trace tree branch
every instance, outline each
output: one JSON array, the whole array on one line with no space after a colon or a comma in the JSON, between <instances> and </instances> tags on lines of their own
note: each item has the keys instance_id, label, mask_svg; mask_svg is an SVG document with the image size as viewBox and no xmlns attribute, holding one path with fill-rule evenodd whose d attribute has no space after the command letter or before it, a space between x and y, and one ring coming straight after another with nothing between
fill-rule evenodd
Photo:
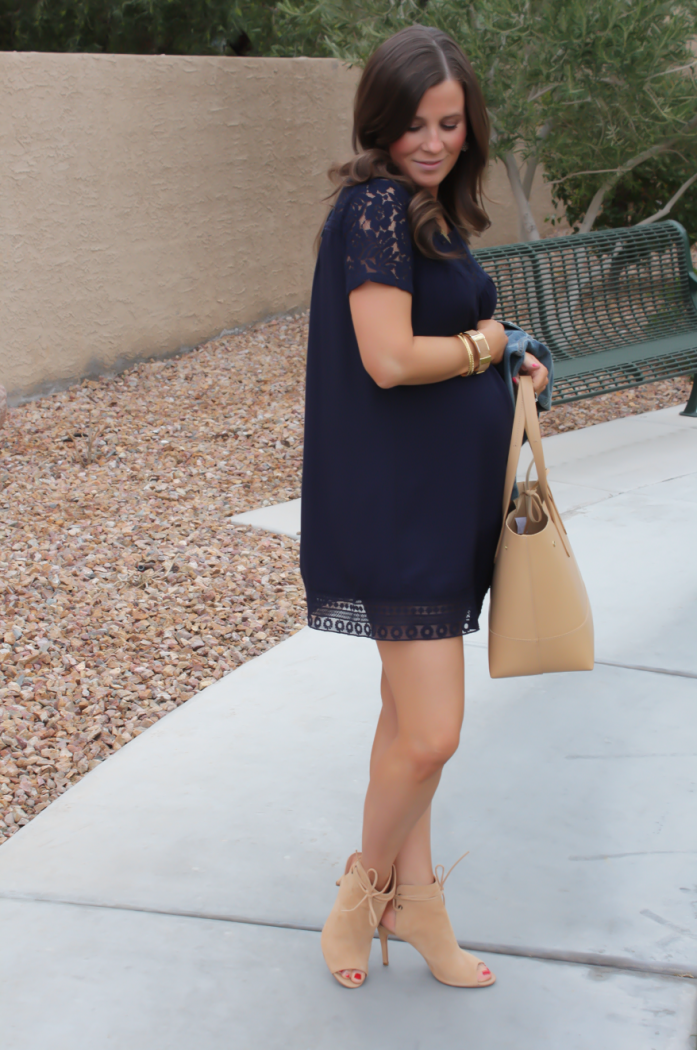
<instances>
[{"instance_id":1,"label":"tree branch","mask_svg":"<svg viewBox=\"0 0 697 1050\"><path fill-rule=\"evenodd\" d=\"M559 185L570 179L587 175L618 173L621 171L620 166L606 169L591 169L572 172L567 175L555 180L549 180L548 184L551 186ZM680 151L667 149L664 152L674 152L684 160L686 159Z\"/></svg>"},{"instance_id":2,"label":"tree branch","mask_svg":"<svg viewBox=\"0 0 697 1050\"><path fill-rule=\"evenodd\" d=\"M654 145L618 167L613 175L602 184L592 199L579 229L580 234L590 232L601 209L603 200L608 192L619 180L625 174L646 160L669 150L680 137L697 126L697 114L686 122L674 136Z\"/></svg>"},{"instance_id":3,"label":"tree branch","mask_svg":"<svg viewBox=\"0 0 697 1050\"><path fill-rule=\"evenodd\" d=\"M588 175L617 173L621 170L615 166L615 168L605 169L592 169L573 172L556 180L550 180L549 185L556 186L572 178Z\"/></svg>"},{"instance_id":4,"label":"tree branch","mask_svg":"<svg viewBox=\"0 0 697 1050\"><path fill-rule=\"evenodd\" d=\"M531 89L526 102L531 103L542 97L547 93L554 90L557 87L563 85L563 81L544 86L543 88Z\"/></svg>"},{"instance_id":5,"label":"tree branch","mask_svg":"<svg viewBox=\"0 0 697 1050\"><path fill-rule=\"evenodd\" d=\"M668 215L674 205L697 179L697 174L694 174L687 180L680 187L664 207L650 217L646 218L635 224L637 226L648 224L658 221Z\"/></svg>"},{"instance_id":6,"label":"tree branch","mask_svg":"<svg viewBox=\"0 0 697 1050\"><path fill-rule=\"evenodd\" d=\"M525 240L530 241L540 240L540 235L521 181L515 156L512 152L507 152L504 158L508 176L519 217L521 229Z\"/></svg>"},{"instance_id":7,"label":"tree branch","mask_svg":"<svg viewBox=\"0 0 697 1050\"><path fill-rule=\"evenodd\" d=\"M694 61L682 66L675 67L652 74L646 79L649 80L662 76L666 76L673 73L682 72L689 69L693 69L697 64L697 60Z\"/></svg>"}]
</instances>

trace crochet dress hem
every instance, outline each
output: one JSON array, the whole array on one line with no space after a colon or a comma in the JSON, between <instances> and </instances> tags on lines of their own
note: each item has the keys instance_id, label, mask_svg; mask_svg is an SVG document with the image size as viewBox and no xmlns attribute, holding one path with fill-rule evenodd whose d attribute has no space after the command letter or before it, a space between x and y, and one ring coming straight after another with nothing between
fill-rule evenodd
<instances>
[{"instance_id":1,"label":"crochet dress hem","mask_svg":"<svg viewBox=\"0 0 697 1050\"><path fill-rule=\"evenodd\" d=\"M478 611L473 608L472 603L464 599L435 602L380 601L373 599L343 599L307 594L308 624L312 629L378 640L437 640L465 635L479 630Z\"/></svg>"}]
</instances>

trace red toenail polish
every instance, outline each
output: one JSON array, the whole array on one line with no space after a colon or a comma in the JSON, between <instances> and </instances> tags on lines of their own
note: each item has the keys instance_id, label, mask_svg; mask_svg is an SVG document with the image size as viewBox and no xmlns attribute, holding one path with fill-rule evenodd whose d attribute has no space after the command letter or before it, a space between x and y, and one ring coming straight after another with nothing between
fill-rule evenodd
<instances>
[{"instance_id":1,"label":"red toenail polish","mask_svg":"<svg viewBox=\"0 0 697 1050\"><path fill-rule=\"evenodd\" d=\"M356 973L354 976L355 981L356 980L360 980L361 979L361 975L360 973Z\"/></svg>"}]
</instances>

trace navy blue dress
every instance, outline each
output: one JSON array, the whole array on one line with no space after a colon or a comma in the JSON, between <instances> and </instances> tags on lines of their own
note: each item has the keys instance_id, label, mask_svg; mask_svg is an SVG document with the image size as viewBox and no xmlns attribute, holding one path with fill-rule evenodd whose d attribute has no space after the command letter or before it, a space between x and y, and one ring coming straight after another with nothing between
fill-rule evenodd
<instances>
[{"instance_id":1,"label":"navy blue dress","mask_svg":"<svg viewBox=\"0 0 697 1050\"><path fill-rule=\"evenodd\" d=\"M475 327L478 321L493 316L497 289L454 230L449 238L467 253L461 259L444 261L425 258L412 243L407 218L409 195L405 187L382 178L343 190L323 230L312 292L308 348L300 562L307 598L309 624L312 628L381 639L438 639L476 631L482 603L491 582L494 554L501 523L501 503L513 412L505 383L494 367L480 375L421 385L381 389L362 365L350 312L348 293L368 280L397 287L412 294L412 320L414 335L447 337Z\"/></svg>"}]
</instances>

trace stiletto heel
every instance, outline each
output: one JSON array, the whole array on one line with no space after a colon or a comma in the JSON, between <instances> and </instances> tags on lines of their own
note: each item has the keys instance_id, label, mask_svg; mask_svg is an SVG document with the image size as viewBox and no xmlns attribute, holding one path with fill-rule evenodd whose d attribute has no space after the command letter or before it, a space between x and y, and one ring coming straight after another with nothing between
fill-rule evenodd
<instances>
[{"instance_id":1,"label":"stiletto heel","mask_svg":"<svg viewBox=\"0 0 697 1050\"><path fill-rule=\"evenodd\" d=\"M379 924L378 930L382 951L382 959L384 967L389 965L388 944L388 938L389 934L387 928Z\"/></svg>"},{"instance_id":2,"label":"stiletto heel","mask_svg":"<svg viewBox=\"0 0 697 1050\"><path fill-rule=\"evenodd\" d=\"M445 907L443 886L455 866L444 876L444 868L439 864L435 870L434 883L426 886L398 885L393 905L395 913L395 935L415 947L425 959L432 973L441 983L458 987L484 987L492 985L496 979L492 972L484 981L478 979L481 960L459 947Z\"/></svg>"},{"instance_id":3,"label":"stiletto heel","mask_svg":"<svg viewBox=\"0 0 697 1050\"><path fill-rule=\"evenodd\" d=\"M367 976L371 943L388 902L394 898L396 887L396 872L393 866L390 878L381 891L377 887L377 873L373 868L366 872L358 858L351 866L349 871L339 881L339 891L333 908L322 930L321 941L322 951L329 970L339 983L348 988L362 987L363 981L358 984L342 975L341 971L348 970L360 971Z\"/></svg>"}]
</instances>

